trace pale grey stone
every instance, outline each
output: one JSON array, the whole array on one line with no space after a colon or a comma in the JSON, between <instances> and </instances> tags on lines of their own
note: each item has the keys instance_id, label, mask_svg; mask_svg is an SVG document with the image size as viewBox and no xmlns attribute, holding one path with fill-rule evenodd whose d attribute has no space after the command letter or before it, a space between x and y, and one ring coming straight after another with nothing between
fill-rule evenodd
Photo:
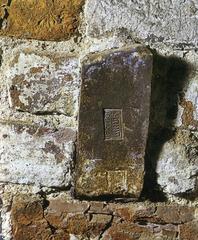
<instances>
[{"instance_id":1,"label":"pale grey stone","mask_svg":"<svg viewBox=\"0 0 198 240\"><path fill-rule=\"evenodd\" d=\"M158 184L163 188L164 192L171 194L175 194L194 193L198 191L197 187L198 171L198 150L197 152L198 144L198 140L195 134L191 133L190 131L184 130L180 130L176 135L176 137L165 143L160 154L157 164Z\"/></svg>"},{"instance_id":2,"label":"pale grey stone","mask_svg":"<svg viewBox=\"0 0 198 240\"><path fill-rule=\"evenodd\" d=\"M87 34L96 37L101 36L109 32L114 32L120 29L128 31L135 38L141 40L145 40L149 42L165 42L177 44L178 43L197 44L198 27L198 2L195 0L188 1L178 0L169 0L165 1L155 0L143 0L139 1L125 0L103 0L99 1L95 0L88 0L85 9L85 15L87 26Z\"/></svg>"}]
</instances>

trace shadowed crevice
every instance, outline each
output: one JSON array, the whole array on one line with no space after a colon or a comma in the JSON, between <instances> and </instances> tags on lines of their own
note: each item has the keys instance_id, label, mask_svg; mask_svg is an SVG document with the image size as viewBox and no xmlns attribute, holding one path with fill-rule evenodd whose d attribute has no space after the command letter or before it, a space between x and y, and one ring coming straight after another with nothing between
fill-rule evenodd
<instances>
[{"instance_id":1,"label":"shadowed crevice","mask_svg":"<svg viewBox=\"0 0 198 240\"><path fill-rule=\"evenodd\" d=\"M163 189L161 189L157 182L157 175L156 171L157 163L161 151L164 144L169 140L175 136L175 130L174 123L176 119L178 110L178 106L179 102L183 95L186 87L188 83L189 76L192 69L191 65L182 59L175 56L166 57L158 54L155 50L151 50L153 54L154 59L153 66L152 89L151 99L150 116L150 121L145 160L145 172L144 186L141 198L142 200L147 199L155 202L162 201L166 201L166 196L163 192Z\"/></svg>"}]
</instances>

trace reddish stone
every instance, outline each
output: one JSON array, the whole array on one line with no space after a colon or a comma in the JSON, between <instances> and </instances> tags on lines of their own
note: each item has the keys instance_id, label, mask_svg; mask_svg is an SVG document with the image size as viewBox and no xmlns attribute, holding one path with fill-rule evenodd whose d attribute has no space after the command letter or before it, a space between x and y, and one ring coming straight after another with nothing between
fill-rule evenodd
<instances>
[{"instance_id":1,"label":"reddish stone","mask_svg":"<svg viewBox=\"0 0 198 240\"><path fill-rule=\"evenodd\" d=\"M88 234L89 226L89 219L83 214L69 214L66 219L63 220L63 228L69 233L77 235L83 235Z\"/></svg>"},{"instance_id":2,"label":"reddish stone","mask_svg":"<svg viewBox=\"0 0 198 240\"><path fill-rule=\"evenodd\" d=\"M198 221L197 220L187 223L181 225L180 228L180 240L197 240L198 238Z\"/></svg>"},{"instance_id":3,"label":"reddish stone","mask_svg":"<svg viewBox=\"0 0 198 240\"><path fill-rule=\"evenodd\" d=\"M16 240L37 240L39 239L44 240L49 239L52 234L51 230L47 222L43 217L43 211L42 202L40 199L26 195L25 195L18 197L14 198L12 206L11 213L13 228L13 239Z\"/></svg>"},{"instance_id":4,"label":"reddish stone","mask_svg":"<svg viewBox=\"0 0 198 240\"><path fill-rule=\"evenodd\" d=\"M144 239L148 239L153 236L152 231L146 227L137 225L135 224L125 224L120 223L122 224L116 224L114 225L110 228L107 231L104 235L104 236L103 240L110 240L108 239L117 240L131 240Z\"/></svg>"},{"instance_id":5,"label":"reddish stone","mask_svg":"<svg viewBox=\"0 0 198 240\"><path fill-rule=\"evenodd\" d=\"M105 203L103 202L91 202L90 209L89 208L89 213L101 213L106 214L104 213L108 214L112 212L107 208Z\"/></svg>"},{"instance_id":6,"label":"reddish stone","mask_svg":"<svg viewBox=\"0 0 198 240\"><path fill-rule=\"evenodd\" d=\"M80 214L82 214L88 209L89 205L88 203L84 202L69 202L58 199L51 199L48 207L45 212L45 217L49 223L53 226L57 228L65 228L65 219L67 218L69 214L73 214L75 215L79 213Z\"/></svg>"},{"instance_id":7,"label":"reddish stone","mask_svg":"<svg viewBox=\"0 0 198 240\"><path fill-rule=\"evenodd\" d=\"M170 205L172 206L166 205L168 206L158 206L155 215L157 216L156 218L156 222L169 223L177 224L184 223L190 221L191 221L194 219L195 209L194 207L183 206L175 205Z\"/></svg>"},{"instance_id":8,"label":"reddish stone","mask_svg":"<svg viewBox=\"0 0 198 240\"><path fill-rule=\"evenodd\" d=\"M28 225L17 224L15 221L15 224L13 226L13 239L16 240L43 240L50 239L50 238L52 234L51 230L48 225L48 224L45 220L41 220L36 222L35 222Z\"/></svg>"},{"instance_id":9,"label":"reddish stone","mask_svg":"<svg viewBox=\"0 0 198 240\"><path fill-rule=\"evenodd\" d=\"M39 221L43 219L43 210L42 205L40 200L36 199L36 200L34 199L26 199L27 196L26 195L24 199L14 199L12 207L12 218L14 222L18 224L27 225L31 223L33 221Z\"/></svg>"},{"instance_id":10,"label":"reddish stone","mask_svg":"<svg viewBox=\"0 0 198 240\"><path fill-rule=\"evenodd\" d=\"M106 226L110 224L113 218L113 216L104 214L94 214L91 216L90 227L91 225L91 230L90 235L94 237L95 236L99 236L101 233L106 227Z\"/></svg>"}]
</instances>

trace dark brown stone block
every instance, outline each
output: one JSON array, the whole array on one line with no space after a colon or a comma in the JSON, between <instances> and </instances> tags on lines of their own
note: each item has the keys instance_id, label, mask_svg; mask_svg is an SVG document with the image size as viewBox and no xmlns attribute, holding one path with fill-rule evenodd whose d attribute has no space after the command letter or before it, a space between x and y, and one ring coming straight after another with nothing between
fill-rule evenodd
<instances>
[{"instance_id":1,"label":"dark brown stone block","mask_svg":"<svg viewBox=\"0 0 198 240\"><path fill-rule=\"evenodd\" d=\"M142 189L144 174L144 159L149 121L150 95L151 89L152 59L152 55L149 50L142 46L137 45L132 47L119 50L113 50L102 53L92 54L83 61L82 74L81 102L80 106L79 119L78 153L77 158L76 192L78 196L93 196L112 195L122 197L127 196L138 198Z\"/></svg>"}]
</instances>

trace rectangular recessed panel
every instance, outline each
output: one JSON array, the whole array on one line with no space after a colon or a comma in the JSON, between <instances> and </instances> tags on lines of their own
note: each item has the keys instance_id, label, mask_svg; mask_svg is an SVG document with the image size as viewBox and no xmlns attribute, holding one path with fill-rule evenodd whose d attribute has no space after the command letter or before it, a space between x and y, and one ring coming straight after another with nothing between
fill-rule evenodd
<instances>
[{"instance_id":1,"label":"rectangular recessed panel","mask_svg":"<svg viewBox=\"0 0 198 240\"><path fill-rule=\"evenodd\" d=\"M104 116L105 136L105 140L122 140L123 132L122 127L122 110L120 109L104 109Z\"/></svg>"},{"instance_id":2,"label":"rectangular recessed panel","mask_svg":"<svg viewBox=\"0 0 198 240\"><path fill-rule=\"evenodd\" d=\"M111 195L117 197L129 197L138 198L142 190L144 175L144 159L147 137L149 121L151 85L152 65L152 54L143 46L137 45L132 47L107 51L100 53L91 54L82 61L82 81L80 101L79 120L76 169L75 190L77 196L94 197L108 196Z\"/></svg>"}]
</instances>

